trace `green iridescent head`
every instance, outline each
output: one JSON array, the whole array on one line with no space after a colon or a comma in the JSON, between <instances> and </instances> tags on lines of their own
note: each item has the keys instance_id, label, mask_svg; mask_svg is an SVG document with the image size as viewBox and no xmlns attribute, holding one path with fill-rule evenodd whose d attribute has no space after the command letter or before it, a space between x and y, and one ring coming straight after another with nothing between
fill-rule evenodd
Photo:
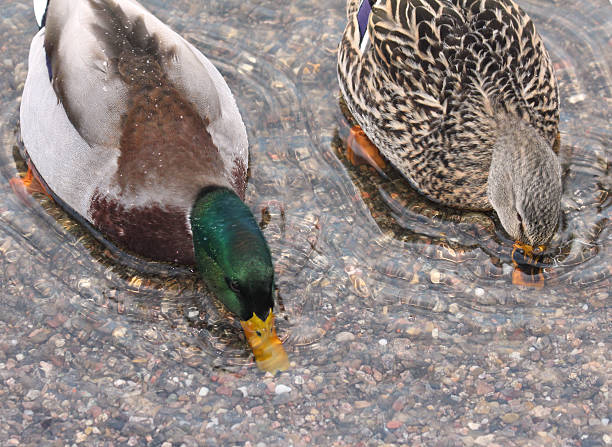
<instances>
[{"instance_id":1,"label":"green iridescent head","mask_svg":"<svg viewBox=\"0 0 612 447\"><path fill-rule=\"evenodd\" d=\"M197 266L208 286L230 311L236 314L243 321L249 320L255 314L262 320L266 320L273 307L273 294L274 272L270 252L264 237L251 212L235 193L229 189L220 187L212 187L202 191L195 202L191 215L191 223Z\"/></svg>"}]
</instances>

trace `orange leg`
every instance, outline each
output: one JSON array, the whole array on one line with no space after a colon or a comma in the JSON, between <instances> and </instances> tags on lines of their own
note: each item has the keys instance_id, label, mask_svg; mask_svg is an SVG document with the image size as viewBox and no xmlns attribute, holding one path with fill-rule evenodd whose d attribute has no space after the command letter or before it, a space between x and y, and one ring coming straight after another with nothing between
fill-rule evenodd
<instances>
[{"instance_id":1,"label":"orange leg","mask_svg":"<svg viewBox=\"0 0 612 447\"><path fill-rule=\"evenodd\" d=\"M544 277L540 268L535 266L536 260L534 257L534 251L541 252L542 247L539 247L534 250L531 246L527 246L516 242L513 247L512 256L514 267L512 274L512 283L515 285L519 285L537 288L540 289L544 287ZM520 263L515 259L519 257L522 258ZM522 249L523 253L517 252L518 249Z\"/></svg>"},{"instance_id":2,"label":"orange leg","mask_svg":"<svg viewBox=\"0 0 612 447\"><path fill-rule=\"evenodd\" d=\"M386 177L382 169L384 169L386 165L375 145L368 138L360 126L356 125L351 128L347 143L347 159L355 166L367 164L375 168L378 173L384 177Z\"/></svg>"},{"instance_id":3,"label":"orange leg","mask_svg":"<svg viewBox=\"0 0 612 447\"><path fill-rule=\"evenodd\" d=\"M41 181L38 175L30 162L28 160L28 170L23 178L17 177L12 178L9 182L16 195L27 204L27 197L29 194L38 193L45 194L49 199L54 200Z\"/></svg>"}]
</instances>

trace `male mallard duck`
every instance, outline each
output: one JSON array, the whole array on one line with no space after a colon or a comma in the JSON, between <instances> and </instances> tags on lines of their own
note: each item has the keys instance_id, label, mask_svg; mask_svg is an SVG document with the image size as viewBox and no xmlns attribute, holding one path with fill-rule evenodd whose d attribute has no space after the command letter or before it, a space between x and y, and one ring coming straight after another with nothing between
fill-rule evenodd
<instances>
[{"instance_id":1,"label":"male mallard duck","mask_svg":"<svg viewBox=\"0 0 612 447\"><path fill-rule=\"evenodd\" d=\"M29 70L23 94L20 114L22 138L29 158L48 189L73 211L87 220L111 240L136 253L156 260L195 264L210 288L229 310L239 317L261 368L272 371L286 369L289 361L274 330L273 299L273 268L269 248L251 212L243 202L247 180L248 146L246 130L229 87L212 63L194 47L133 0L35 0L35 12L41 29L32 41L29 58Z\"/></svg>"},{"instance_id":2,"label":"male mallard duck","mask_svg":"<svg viewBox=\"0 0 612 447\"><path fill-rule=\"evenodd\" d=\"M512 0L375 0L347 0L349 21L339 47L338 74L341 90L350 111L367 136L387 159L419 190L432 200L454 207L482 210L494 209L506 231L516 240L534 246L547 243L555 231L559 218L562 187L560 166L555 153L558 149L558 91L550 58L531 20ZM357 132L350 138L364 146L369 144Z\"/></svg>"}]
</instances>

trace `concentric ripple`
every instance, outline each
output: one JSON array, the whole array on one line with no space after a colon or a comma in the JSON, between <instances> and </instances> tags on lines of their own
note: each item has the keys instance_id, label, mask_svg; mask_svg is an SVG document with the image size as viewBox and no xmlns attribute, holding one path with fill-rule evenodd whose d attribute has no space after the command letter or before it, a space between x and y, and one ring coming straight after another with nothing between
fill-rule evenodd
<instances>
[{"instance_id":1,"label":"concentric ripple","mask_svg":"<svg viewBox=\"0 0 612 447\"><path fill-rule=\"evenodd\" d=\"M143 2L204 52L223 73L235 95L247 126L251 148L251 172L247 201L270 243L275 263L279 302L277 323L294 363L317 366L318 352L337 349L332 336L338 327L364 327L383 317L393 321L425 316L452 334L473 327L486 334L502 323L512 328L544 325L557 308L571 314L586 303L594 309L602 308L611 288L611 142L612 61L610 49L612 26L601 21L596 9L582 10L579 2L520 2L534 20L554 61L561 92L562 159L564 171L563 222L545 258L543 289L512 285L512 246L492 214L468 213L436 206L414 192L396 172L388 168L389 179L384 179L368 168L350 166L342 152L349 126L341 111L336 76L336 48L345 23L344 4L303 17L288 9L276 9L243 1L201 2L152 0ZM161 362L161 366L187 365L203 372L215 367L233 370L253 368L239 325L212 298L200 280L188 268L151 263L128 256L113 247L99 242L88 229L40 196L23 204L12 192L7 181L23 167L18 156L18 105L26 68L23 64L1 68L3 104L1 119L4 146L0 154L0 256L2 289L10 298L0 302L0 311L25 315L35 323L48 322L72 335L86 332L92 340L111 344L138 362ZM5 1L5 13L14 25L4 38L5 42L27 42L35 32L28 8ZM27 47L24 43L19 58L26 61Z\"/></svg>"}]
</instances>

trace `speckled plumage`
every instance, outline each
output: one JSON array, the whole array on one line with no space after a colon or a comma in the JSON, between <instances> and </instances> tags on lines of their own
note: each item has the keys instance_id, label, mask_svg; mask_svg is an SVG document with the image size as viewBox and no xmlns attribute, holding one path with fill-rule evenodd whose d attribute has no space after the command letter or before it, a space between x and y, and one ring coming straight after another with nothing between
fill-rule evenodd
<instances>
[{"instance_id":1,"label":"speckled plumage","mask_svg":"<svg viewBox=\"0 0 612 447\"><path fill-rule=\"evenodd\" d=\"M493 208L486 192L494 146L504 131L504 125L507 121L528 124L553 148L558 137L558 91L550 58L531 20L512 0L379 0L373 3L368 28L371 42L362 54L357 18L358 0L347 0L348 23L339 48L338 73L342 93L353 116L382 154L419 190L433 200L455 207L484 210Z\"/></svg>"}]
</instances>

